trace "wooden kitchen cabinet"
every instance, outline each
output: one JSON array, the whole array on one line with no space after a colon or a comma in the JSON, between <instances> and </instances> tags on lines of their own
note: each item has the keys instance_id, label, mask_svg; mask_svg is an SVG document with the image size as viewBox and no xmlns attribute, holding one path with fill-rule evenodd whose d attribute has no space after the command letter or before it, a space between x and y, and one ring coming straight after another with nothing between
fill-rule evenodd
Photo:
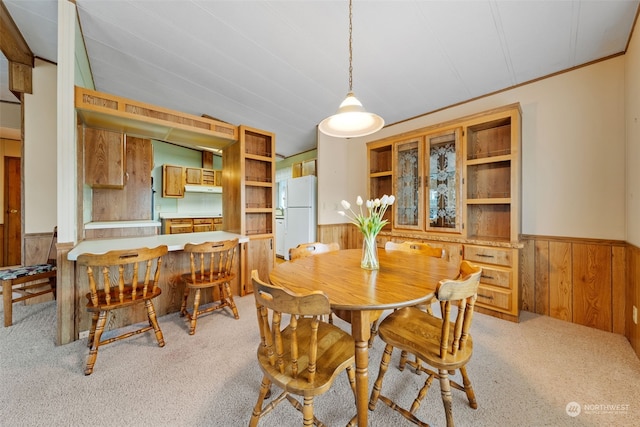
<instances>
[{"instance_id":1,"label":"wooden kitchen cabinet","mask_svg":"<svg viewBox=\"0 0 640 427\"><path fill-rule=\"evenodd\" d=\"M189 167L185 167L185 183L192 185L215 186L222 186L222 171L210 169Z\"/></svg>"},{"instance_id":2,"label":"wooden kitchen cabinet","mask_svg":"<svg viewBox=\"0 0 640 427\"><path fill-rule=\"evenodd\" d=\"M151 184L151 173L153 166L153 149L151 140L127 135L126 140L125 160L126 168L126 185L122 188L94 187L92 193L92 221L96 222L107 221L128 221L149 220L151 216L152 193ZM156 230L150 227L145 233L155 234Z\"/></svg>"},{"instance_id":3,"label":"wooden kitchen cabinet","mask_svg":"<svg viewBox=\"0 0 640 427\"><path fill-rule=\"evenodd\" d=\"M180 198L184 197L184 169L182 166L166 165L163 165L163 172L162 177L163 181L162 190L162 197L169 198Z\"/></svg>"},{"instance_id":4,"label":"wooden kitchen cabinet","mask_svg":"<svg viewBox=\"0 0 640 427\"><path fill-rule=\"evenodd\" d=\"M201 185L202 181L202 168L185 167L184 169L185 177L185 182L186 184L190 184Z\"/></svg>"},{"instance_id":5,"label":"wooden kitchen cabinet","mask_svg":"<svg viewBox=\"0 0 640 427\"><path fill-rule=\"evenodd\" d=\"M126 168L125 155L125 138L123 133L114 131L87 127L83 127L84 155L84 183L94 188L123 188L125 184L125 172Z\"/></svg>"}]
</instances>

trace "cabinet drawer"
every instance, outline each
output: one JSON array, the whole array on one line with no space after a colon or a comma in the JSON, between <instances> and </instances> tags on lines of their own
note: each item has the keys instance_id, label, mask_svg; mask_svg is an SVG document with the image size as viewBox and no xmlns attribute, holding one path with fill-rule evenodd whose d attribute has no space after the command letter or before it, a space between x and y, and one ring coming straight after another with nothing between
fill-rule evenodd
<instances>
[{"instance_id":1,"label":"cabinet drawer","mask_svg":"<svg viewBox=\"0 0 640 427\"><path fill-rule=\"evenodd\" d=\"M193 228L193 232L206 232L213 231L213 225L211 224L195 224L194 222Z\"/></svg>"},{"instance_id":2,"label":"cabinet drawer","mask_svg":"<svg viewBox=\"0 0 640 427\"><path fill-rule=\"evenodd\" d=\"M503 311L512 312L512 293L509 291L504 291L500 289L485 287L481 285L478 290L477 302L476 303L489 308L494 308Z\"/></svg>"},{"instance_id":3,"label":"cabinet drawer","mask_svg":"<svg viewBox=\"0 0 640 427\"><path fill-rule=\"evenodd\" d=\"M512 266L512 250L508 249L503 249L491 247L464 245L464 259L475 262L492 264L506 266Z\"/></svg>"},{"instance_id":4,"label":"cabinet drawer","mask_svg":"<svg viewBox=\"0 0 640 427\"><path fill-rule=\"evenodd\" d=\"M480 281L481 283L490 285L497 286L507 289L511 289L511 279L512 271L506 269L494 268L486 266L482 266L482 272Z\"/></svg>"},{"instance_id":5,"label":"cabinet drawer","mask_svg":"<svg viewBox=\"0 0 640 427\"><path fill-rule=\"evenodd\" d=\"M212 225L214 221L210 218L194 218L193 221L194 226L199 225Z\"/></svg>"},{"instance_id":6,"label":"cabinet drawer","mask_svg":"<svg viewBox=\"0 0 640 427\"><path fill-rule=\"evenodd\" d=\"M170 234L189 233L191 233L193 229L191 225L183 224L172 224L170 227Z\"/></svg>"}]
</instances>

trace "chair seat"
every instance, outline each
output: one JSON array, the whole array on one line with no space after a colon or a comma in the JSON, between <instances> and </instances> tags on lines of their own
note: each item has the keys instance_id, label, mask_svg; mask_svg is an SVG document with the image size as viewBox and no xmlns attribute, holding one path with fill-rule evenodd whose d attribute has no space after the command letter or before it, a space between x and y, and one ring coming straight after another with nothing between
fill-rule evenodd
<instances>
[{"instance_id":1,"label":"chair seat","mask_svg":"<svg viewBox=\"0 0 640 427\"><path fill-rule=\"evenodd\" d=\"M308 382L308 357L302 353L298 360L298 377L292 380L291 364L285 364L285 372L281 373L277 364L272 366L265 347L261 345L258 350L258 359L262 370L272 381L288 392L303 396L316 396L326 392L330 387L337 375L343 371L345 367L354 364L355 346L353 338L343 330L331 324L320 322L318 330L317 359L323 361L316 365L315 377L312 382ZM310 339L309 335L300 332L310 330L311 318L299 318L297 336L299 350L308 348ZM282 338L284 351L283 357L290 360L291 338L291 330L289 326L282 331Z\"/></svg>"},{"instance_id":2,"label":"chair seat","mask_svg":"<svg viewBox=\"0 0 640 427\"><path fill-rule=\"evenodd\" d=\"M466 345L454 355L447 353L444 359L440 357L441 346L442 320L416 307L406 307L390 314L379 324L379 335L386 343L415 355L420 359L439 369L452 370L465 365L471 357L473 352L473 343L470 335L468 336ZM454 326L452 322L449 335L449 342L453 342Z\"/></svg>"},{"instance_id":3,"label":"chair seat","mask_svg":"<svg viewBox=\"0 0 640 427\"><path fill-rule=\"evenodd\" d=\"M142 300L148 300L156 297L161 294L161 288L156 287L154 292L150 286L147 293L144 297L141 288L138 289L134 300L132 297L133 295L131 286L125 286L123 292L123 301L120 303L119 291L117 287L111 289L109 293L111 300L109 305L106 300L107 293L102 290L97 291L97 304L93 304L91 300L91 294L87 293L86 295L88 302L86 307L88 311L93 312L107 311L111 309L120 308L139 303Z\"/></svg>"},{"instance_id":4,"label":"chair seat","mask_svg":"<svg viewBox=\"0 0 640 427\"><path fill-rule=\"evenodd\" d=\"M35 264L37 265L23 266L0 270L0 280L14 280L22 277L31 276L44 273L50 272L56 270L56 266L51 264Z\"/></svg>"}]
</instances>

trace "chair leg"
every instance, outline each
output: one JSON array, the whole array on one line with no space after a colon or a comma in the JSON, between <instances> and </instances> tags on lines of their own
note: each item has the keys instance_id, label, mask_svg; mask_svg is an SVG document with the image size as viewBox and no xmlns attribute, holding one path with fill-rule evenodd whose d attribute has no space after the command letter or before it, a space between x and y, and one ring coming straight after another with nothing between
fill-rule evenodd
<instances>
[{"instance_id":1,"label":"chair leg","mask_svg":"<svg viewBox=\"0 0 640 427\"><path fill-rule=\"evenodd\" d=\"M95 336L96 329L98 318L99 320L100 313L95 311L92 315L92 323L90 328L88 337L87 341L87 345L90 349L92 347Z\"/></svg>"},{"instance_id":2,"label":"chair leg","mask_svg":"<svg viewBox=\"0 0 640 427\"><path fill-rule=\"evenodd\" d=\"M449 375L447 370L440 369L438 373L439 378L440 382L441 394L447 423L447 427L452 427L454 426L452 410L452 396L450 382L448 375Z\"/></svg>"},{"instance_id":3,"label":"chair leg","mask_svg":"<svg viewBox=\"0 0 640 427\"><path fill-rule=\"evenodd\" d=\"M471 382L468 377L466 369L466 366L461 366L460 370L463 380L464 389L468 399L470 407L474 409L478 407L474 391L472 387Z\"/></svg>"},{"instance_id":4,"label":"chair leg","mask_svg":"<svg viewBox=\"0 0 640 427\"><path fill-rule=\"evenodd\" d=\"M384 352L382 356L378 376L374 384L368 407L372 412L375 408L377 401L380 396L383 378L386 373L388 369L391 356L393 350L393 346L386 344Z\"/></svg>"},{"instance_id":5,"label":"chair leg","mask_svg":"<svg viewBox=\"0 0 640 427\"><path fill-rule=\"evenodd\" d=\"M373 344L375 337L377 336L378 330L377 326L378 320L376 320L371 323L370 336L369 340L368 341L368 348L371 348Z\"/></svg>"},{"instance_id":6,"label":"chair leg","mask_svg":"<svg viewBox=\"0 0 640 427\"><path fill-rule=\"evenodd\" d=\"M165 343L162 332L159 326L157 319L156 313L152 301L148 299L144 302L147 310L148 317L150 325L154 328L155 334L159 347L164 347Z\"/></svg>"},{"instance_id":7,"label":"chair leg","mask_svg":"<svg viewBox=\"0 0 640 427\"><path fill-rule=\"evenodd\" d=\"M3 280L2 283L3 305L4 315L4 326L8 327L12 325L12 290L13 284L11 280Z\"/></svg>"},{"instance_id":8,"label":"chair leg","mask_svg":"<svg viewBox=\"0 0 640 427\"><path fill-rule=\"evenodd\" d=\"M253 410L249 425L251 427L256 427L263 411L262 407L265 399L271 387L271 383L269 379L265 376L262 381L257 402Z\"/></svg>"},{"instance_id":9,"label":"chair leg","mask_svg":"<svg viewBox=\"0 0 640 427\"><path fill-rule=\"evenodd\" d=\"M234 315L235 319L239 319L239 314L235 303L232 294L230 287L229 282L225 282L224 285L224 291L225 297Z\"/></svg>"},{"instance_id":10,"label":"chair leg","mask_svg":"<svg viewBox=\"0 0 640 427\"><path fill-rule=\"evenodd\" d=\"M190 292L190 288L187 286L185 286L184 294L183 295L181 307L180 312L180 316L183 317L187 314L186 310L188 297Z\"/></svg>"},{"instance_id":11,"label":"chair leg","mask_svg":"<svg viewBox=\"0 0 640 427\"><path fill-rule=\"evenodd\" d=\"M56 276L53 276L49 278L49 282L54 299L55 301L57 298L57 280Z\"/></svg>"},{"instance_id":12,"label":"chair leg","mask_svg":"<svg viewBox=\"0 0 640 427\"><path fill-rule=\"evenodd\" d=\"M87 360L85 370L85 375L90 375L93 371L94 366L97 358L98 348L99 350L101 336L104 330L107 318L107 311L101 311L96 322L95 331L92 326L92 330L94 330L94 335L91 341L91 346L89 354Z\"/></svg>"},{"instance_id":13,"label":"chair leg","mask_svg":"<svg viewBox=\"0 0 640 427\"><path fill-rule=\"evenodd\" d=\"M190 317L190 328L189 332L190 336L195 334L196 324L198 313L199 306L200 304L201 290L200 289L196 289L195 291L193 308L193 312L191 316Z\"/></svg>"}]
</instances>

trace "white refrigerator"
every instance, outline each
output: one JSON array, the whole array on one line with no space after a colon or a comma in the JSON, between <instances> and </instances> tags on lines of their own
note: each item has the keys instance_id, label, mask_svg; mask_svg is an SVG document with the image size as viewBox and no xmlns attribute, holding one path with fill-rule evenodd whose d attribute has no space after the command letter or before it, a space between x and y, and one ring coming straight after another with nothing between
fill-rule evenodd
<instances>
[{"instance_id":1,"label":"white refrigerator","mask_svg":"<svg viewBox=\"0 0 640 427\"><path fill-rule=\"evenodd\" d=\"M316 216L316 197L317 180L316 176L309 175L304 177L288 179L286 182L285 205L285 216L284 258L288 260L289 258L288 252L290 248L295 247L301 243L315 242L317 225Z\"/></svg>"}]
</instances>

